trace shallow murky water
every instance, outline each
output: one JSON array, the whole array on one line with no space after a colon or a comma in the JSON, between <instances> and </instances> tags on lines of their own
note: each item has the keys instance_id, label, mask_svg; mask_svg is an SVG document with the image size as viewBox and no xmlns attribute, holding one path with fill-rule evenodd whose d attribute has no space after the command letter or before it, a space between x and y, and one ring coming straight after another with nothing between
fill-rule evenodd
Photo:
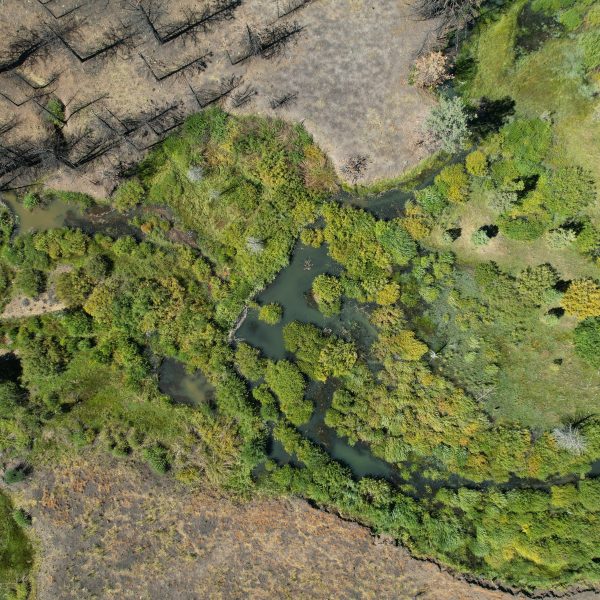
<instances>
[{"instance_id":1,"label":"shallow murky water","mask_svg":"<svg viewBox=\"0 0 600 600\"><path fill-rule=\"evenodd\" d=\"M17 230L24 233L32 231L45 231L54 228L63 227L68 220L76 219L82 216L83 212L83 208L77 204L67 203L60 200L53 200L43 205L30 210L24 207L22 203L18 201L13 194L1 194L0 198L10 209L16 217L17 221Z\"/></svg>"},{"instance_id":2,"label":"shallow murky water","mask_svg":"<svg viewBox=\"0 0 600 600\"><path fill-rule=\"evenodd\" d=\"M283 319L276 325L269 325L260 321L256 310L250 311L246 319L236 334L236 340L245 341L258 348L269 358L275 360L290 358L285 350L282 331L285 325L296 320L302 322L311 323L342 337L354 340L361 351L366 352L376 337L376 331L369 322L365 309L353 301L345 301L341 313L332 317L324 317L315 306L310 295L311 283L318 274L338 274L341 266L330 258L325 245L317 249L298 244L294 251L290 264L281 272L270 286L258 296L257 301L261 304L276 302L283 306ZM350 467L355 476L360 477L366 475L394 480L399 479L393 466L373 456L366 446L358 444L353 446L324 424L325 411L329 408L335 384L331 382L323 383L310 382L306 395L315 403L315 409L309 422L298 429L309 439L323 446L333 458ZM272 442L269 455L282 464L291 461L279 443Z\"/></svg>"},{"instance_id":3,"label":"shallow murky water","mask_svg":"<svg viewBox=\"0 0 600 600\"><path fill-rule=\"evenodd\" d=\"M173 359L163 359L159 368L159 388L161 392L168 395L177 403L193 406L197 406L204 403L210 402L214 396L214 389L201 372L197 371L192 374L188 373L182 363Z\"/></svg>"}]
</instances>

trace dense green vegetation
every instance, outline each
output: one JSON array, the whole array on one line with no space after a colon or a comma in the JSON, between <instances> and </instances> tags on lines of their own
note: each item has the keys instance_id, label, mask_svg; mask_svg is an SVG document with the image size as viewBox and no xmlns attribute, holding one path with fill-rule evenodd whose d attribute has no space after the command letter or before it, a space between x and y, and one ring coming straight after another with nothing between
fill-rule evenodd
<instances>
[{"instance_id":1,"label":"dense green vegetation","mask_svg":"<svg viewBox=\"0 0 600 600\"><path fill-rule=\"evenodd\" d=\"M0 496L0 596L9 600L16 600L27 598L29 590L29 584L27 577L33 558L32 548L23 530L29 525L28 515L22 510L14 510L8 497L3 492Z\"/></svg>"},{"instance_id":2,"label":"dense green vegetation","mask_svg":"<svg viewBox=\"0 0 600 600\"><path fill-rule=\"evenodd\" d=\"M188 119L181 132L158 146L108 201L125 214L135 207L139 237L110 237L65 228L11 236L15 225L8 209L0 212L0 293L4 303L17 292L33 296L50 286L67 308L53 315L1 322L3 347L18 354L22 372L0 382L0 451L34 464L87 446L141 459L158 475L171 474L189 485L199 481L245 496L255 493L296 493L398 538L420 556L436 558L455 568L529 588L600 581L600 481L589 471L600 456L600 422L597 403L600 294L597 174L589 161L563 160L571 108L553 119L527 104L525 90L497 88L485 72L488 62L502 59L507 79L524 76L515 53L521 2L485 26L460 59L465 76L457 84L472 102L483 94L515 92L517 114L488 131L473 131L470 153L444 168L406 204L402 216L386 221L330 197L337 183L328 161L302 128L253 117L232 117L215 108ZM258 305L253 299L287 263L296 240L314 248L324 244L340 270L313 277L310 297L326 318L335 320L349 298L359 303L378 334L368 349L348 330L340 333L286 318L287 307L273 302ZM400 485L368 477L358 478L301 433L315 413L309 390L325 382L334 389L324 422L352 444L360 441L396 469ZM532 67L535 55L556 44L580 48L580 80L593 78L597 19L585 1L553 9L541 1L526 10L555 11L573 35L547 39L520 59ZM156 364L161 357L177 358L191 370L201 369L216 391L214 401L194 408L174 404L157 389ZM275 361L235 336L238 319L254 306L270 331L280 328L287 356ZM268 437L278 441L292 460L287 464L267 458ZM181 227L197 235L179 242ZM466 143L463 134L449 149Z\"/></svg>"}]
</instances>

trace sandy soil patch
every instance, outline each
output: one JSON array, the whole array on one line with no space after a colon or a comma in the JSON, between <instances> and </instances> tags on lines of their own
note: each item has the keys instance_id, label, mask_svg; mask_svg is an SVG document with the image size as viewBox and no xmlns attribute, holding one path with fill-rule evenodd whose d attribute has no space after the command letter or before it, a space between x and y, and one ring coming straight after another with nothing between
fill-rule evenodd
<instances>
[{"instance_id":1,"label":"sandy soil patch","mask_svg":"<svg viewBox=\"0 0 600 600\"><path fill-rule=\"evenodd\" d=\"M44 292L35 298L29 298L20 294L15 297L5 306L4 310L0 315L0 319L10 319L37 316L53 312L57 312L65 309L65 305L56 298L54 291Z\"/></svg>"}]
</instances>

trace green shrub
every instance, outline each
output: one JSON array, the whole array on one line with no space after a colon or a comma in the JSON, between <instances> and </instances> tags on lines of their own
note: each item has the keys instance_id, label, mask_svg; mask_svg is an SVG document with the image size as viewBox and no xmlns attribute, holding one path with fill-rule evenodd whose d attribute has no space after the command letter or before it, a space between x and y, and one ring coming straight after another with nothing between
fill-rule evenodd
<instances>
[{"instance_id":1,"label":"green shrub","mask_svg":"<svg viewBox=\"0 0 600 600\"><path fill-rule=\"evenodd\" d=\"M542 119L517 119L500 129L501 149L505 159L512 159L519 176L527 176L538 173L552 143L552 127L550 122Z\"/></svg>"},{"instance_id":2,"label":"green shrub","mask_svg":"<svg viewBox=\"0 0 600 600\"><path fill-rule=\"evenodd\" d=\"M583 22L581 11L576 8L564 12L559 15L558 20L565 28L568 31L573 31L581 26Z\"/></svg>"},{"instance_id":3,"label":"green shrub","mask_svg":"<svg viewBox=\"0 0 600 600\"><path fill-rule=\"evenodd\" d=\"M316 276L313 281L312 288L312 292L320 311L326 316L332 316L339 313L341 309L341 298L343 291L342 284L338 278L324 274Z\"/></svg>"},{"instance_id":4,"label":"green shrub","mask_svg":"<svg viewBox=\"0 0 600 600\"><path fill-rule=\"evenodd\" d=\"M169 470L170 466L168 458L168 454L165 448L158 444L145 448L143 451L143 456L146 461L154 472L158 474L164 474Z\"/></svg>"},{"instance_id":5,"label":"green shrub","mask_svg":"<svg viewBox=\"0 0 600 600\"><path fill-rule=\"evenodd\" d=\"M578 279L571 282L567 290L561 300L561 305L569 315L575 316L581 319L600 316L600 285L596 282L590 279Z\"/></svg>"},{"instance_id":6,"label":"green shrub","mask_svg":"<svg viewBox=\"0 0 600 600\"><path fill-rule=\"evenodd\" d=\"M435 184L450 202L461 203L467 199L469 191L469 178L462 164L457 163L444 168L435 178Z\"/></svg>"},{"instance_id":7,"label":"green shrub","mask_svg":"<svg viewBox=\"0 0 600 600\"><path fill-rule=\"evenodd\" d=\"M279 400L280 406L282 411L293 425L298 426L308 421L312 415L313 407L312 402L304 398L305 384L305 380L297 367L288 361L283 360L276 362L269 362L267 366L265 377L266 382L269 387L275 394Z\"/></svg>"},{"instance_id":8,"label":"green shrub","mask_svg":"<svg viewBox=\"0 0 600 600\"><path fill-rule=\"evenodd\" d=\"M45 290L46 284L46 274L42 271L28 267L24 267L17 272L14 279L14 283L15 287L29 297L35 297Z\"/></svg>"},{"instance_id":9,"label":"green shrub","mask_svg":"<svg viewBox=\"0 0 600 600\"><path fill-rule=\"evenodd\" d=\"M600 318L597 317L593 318L587 318L579 323L574 331L574 340L576 353L587 362L596 368L600 368Z\"/></svg>"},{"instance_id":10,"label":"green shrub","mask_svg":"<svg viewBox=\"0 0 600 600\"><path fill-rule=\"evenodd\" d=\"M33 192L27 192L23 197L22 201L24 208L30 211L39 206L41 201L39 196Z\"/></svg>"},{"instance_id":11,"label":"green shrub","mask_svg":"<svg viewBox=\"0 0 600 600\"><path fill-rule=\"evenodd\" d=\"M89 295L94 287L93 283L87 275L80 269L71 271L60 273L56 281L56 292L58 299L62 301L67 307L75 307L83 305Z\"/></svg>"},{"instance_id":12,"label":"green shrub","mask_svg":"<svg viewBox=\"0 0 600 600\"><path fill-rule=\"evenodd\" d=\"M592 71L596 69L600 66L600 30L593 30L588 32L587 32L580 37L580 46L583 52L583 62L584 66L587 71Z\"/></svg>"},{"instance_id":13,"label":"green shrub","mask_svg":"<svg viewBox=\"0 0 600 600\"><path fill-rule=\"evenodd\" d=\"M312 247L317 248L321 246L324 240L323 229L316 229L308 228L301 231L300 237L301 241L304 245Z\"/></svg>"},{"instance_id":14,"label":"green shrub","mask_svg":"<svg viewBox=\"0 0 600 600\"><path fill-rule=\"evenodd\" d=\"M597 3L590 8L590 9L586 16L586 24L591 27L600 26L600 7Z\"/></svg>"},{"instance_id":15,"label":"green shrub","mask_svg":"<svg viewBox=\"0 0 600 600\"><path fill-rule=\"evenodd\" d=\"M143 186L138 178L132 178L122 183L116 190L111 198L112 202L117 209L122 212L126 212L141 202L146 194Z\"/></svg>"},{"instance_id":16,"label":"green shrub","mask_svg":"<svg viewBox=\"0 0 600 600\"><path fill-rule=\"evenodd\" d=\"M579 167L563 167L544 174L540 177L536 191L541 195L544 206L552 213L564 218L576 216L596 199L596 192L593 177L585 170Z\"/></svg>"},{"instance_id":17,"label":"green shrub","mask_svg":"<svg viewBox=\"0 0 600 600\"><path fill-rule=\"evenodd\" d=\"M261 307L259 310L258 316L260 320L270 325L274 325L278 324L281 320L283 315L283 307L279 304L275 303L271 303Z\"/></svg>"},{"instance_id":18,"label":"green shrub","mask_svg":"<svg viewBox=\"0 0 600 600\"><path fill-rule=\"evenodd\" d=\"M260 412L262 420L267 421L276 422L279 418L279 412L276 400L266 384L261 384L252 390L252 394L255 400L257 400L261 406Z\"/></svg>"},{"instance_id":19,"label":"green shrub","mask_svg":"<svg viewBox=\"0 0 600 600\"><path fill-rule=\"evenodd\" d=\"M26 600L29 596L29 585L27 579L33 560L33 551L25 533L24 528L17 523L15 519L16 514L8 497L3 494L0 497L0 521L2 525L0 529L0 595L7 600Z\"/></svg>"},{"instance_id":20,"label":"green shrub","mask_svg":"<svg viewBox=\"0 0 600 600\"><path fill-rule=\"evenodd\" d=\"M390 255L394 263L400 266L404 266L408 264L413 257L417 255L417 244L402 226L399 218L388 222L384 221L377 221L375 228L375 232L377 239L381 245Z\"/></svg>"},{"instance_id":21,"label":"green shrub","mask_svg":"<svg viewBox=\"0 0 600 600\"><path fill-rule=\"evenodd\" d=\"M486 175L487 169L487 156L483 151L479 150L475 150L466 156L465 163L466 169L469 174L478 177L482 177Z\"/></svg>"},{"instance_id":22,"label":"green shrub","mask_svg":"<svg viewBox=\"0 0 600 600\"><path fill-rule=\"evenodd\" d=\"M358 357L356 348L354 342L346 342L332 336L327 342L321 350L319 354L319 366L321 371L327 376L340 377L348 374L356 362Z\"/></svg>"},{"instance_id":23,"label":"green shrub","mask_svg":"<svg viewBox=\"0 0 600 600\"><path fill-rule=\"evenodd\" d=\"M14 520L19 526L23 528L27 528L31 526L32 519L30 515L26 511L21 508L18 508L13 511L12 515Z\"/></svg>"},{"instance_id":24,"label":"green shrub","mask_svg":"<svg viewBox=\"0 0 600 600\"><path fill-rule=\"evenodd\" d=\"M517 275L516 281L517 289L525 301L530 304L536 306L543 304L548 300L553 288L559 280L558 272L549 264L543 264L535 267L528 267Z\"/></svg>"},{"instance_id":25,"label":"green shrub","mask_svg":"<svg viewBox=\"0 0 600 600\"><path fill-rule=\"evenodd\" d=\"M28 475L28 471L26 467L20 466L15 467L7 469L4 473L3 480L6 484L10 485L24 481Z\"/></svg>"},{"instance_id":26,"label":"green shrub","mask_svg":"<svg viewBox=\"0 0 600 600\"><path fill-rule=\"evenodd\" d=\"M423 189L415 191L415 198L418 204L422 207L425 212L433 217L440 217L448 205L448 202L445 196L437 186L431 185Z\"/></svg>"},{"instance_id":27,"label":"green shrub","mask_svg":"<svg viewBox=\"0 0 600 600\"><path fill-rule=\"evenodd\" d=\"M246 343L242 342L237 345L235 352L235 364L241 374L247 379L251 381L257 381L263 378L265 372L266 364L265 360L260 357L260 351Z\"/></svg>"},{"instance_id":28,"label":"green shrub","mask_svg":"<svg viewBox=\"0 0 600 600\"><path fill-rule=\"evenodd\" d=\"M51 97L48 101L46 105L46 111L45 115L48 120L56 127L63 127L65 120L65 109L64 105L61 100L56 97Z\"/></svg>"},{"instance_id":29,"label":"green shrub","mask_svg":"<svg viewBox=\"0 0 600 600\"><path fill-rule=\"evenodd\" d=\"M494 190L488 194L488 203L490 208L495 212L499 214L505 213L515 206L518 200L518 196L515 192L499 190Z\"/></svg>"},{"instance_id":30,"label":"green shrub","mask_svg":"<svg viewBox=\"0 0 600 600\"><path fill-rule=\"evenodd\" d=\"M584 254L596 255L600 254L600 229L594 226L588 219L584 223L582 228L575 241L575 245L578 251Z\"/></svg>"},{"instance_id":31,"label":"green shrub","mask_svg":"<svg viewBox=\"0 0 600 600\"><path fill-rule=\"evenodd\" d=\"M541 220L534 217L529 218L524 216L510 217L501 215L498 220L498 226L501 232L509 238L520 241L530 241L538 238L543 235L547 228L546 224Z\"/></svg>"},{"instance_id":32,"label":"green shrub","mask_svg":"<svg viewBox=\"0 0 600 600\"><path fill-rule=\"evenodd\" d=\"M67 203L77 204L84 208L88 208L94 205L94 199L89 195L85 193L61 190L47 190L45 193L51 198Z\"/></svg>"},{"instance_id":33,"label":"green shrub","mask_svg":"<svg viewBox=\"0 0 600 600\"><path fill-rule=\"evenodd\" d=\"M464 103L458 96L450 99L441 98L438 106L434 107L425 121L425 130L430 137L432 143L449 153L454 153L460 150L466 143L469 137L468 122L468 117Z\"/></svg>"},{"instance_id":34,"label":"green shrub","mask_svg":"<svg viewBox=\"0 0 600 600\"><path fill-rule=\"evenodd\" d=\"M573 229L558 228L553 230L548 231L545 235L546 243L550 248L559 249L565 248L571 246L577 238L577 235Z\"/></svg>"},{"instance_id":35,"label":"green shrub","mask_svg":"<svg viewBox=\"0 0 600 600\"><path fill-rule=\"evenodd\" d=\"M471 241L473 245L477 247L486 245L490 242L490 238L485 228L479 228L472 233L471 237Z\"/></svg>"}]
</instances>

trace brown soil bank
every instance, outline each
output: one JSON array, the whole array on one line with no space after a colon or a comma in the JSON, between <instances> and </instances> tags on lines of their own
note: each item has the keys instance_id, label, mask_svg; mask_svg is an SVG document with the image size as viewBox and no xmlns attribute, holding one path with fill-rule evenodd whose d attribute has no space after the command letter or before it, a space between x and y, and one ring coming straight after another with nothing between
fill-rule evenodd
<instances>
[{"instance_id":1,"label":"brown soil bank","mask_svg":"<svg viewBox=\"0 0 600 600\"><path fill-rule=\"evenodd\" d=\"M420 145L420 125L433 100L407 83L412 63L421 49L431 41L435 23L417 20L408 0L79 0L0 0L0 186L14 187L27 182L37 172L54 172L53 185L101 194L114 185L115 176L176 127L188 115L216 102L228 110L259 113L304 123L340 170L350 157L360 155L369 159L363 181L395 176L424 156ZM64 114L56 111L56 98L64 105Z\"/></svg>"},{"instance_id":2,"label":"brown soil bank","mask_svg":"<svg viewBox=\"0 0 600 600\"><path fill-rule=\"evenodd\" d=\"M363 527L315 509L300 500L278 501L256 501L240 505L207 492L186 492L166 477L160 478L119 460L103 467L82 461L64 466L60 471L35 474L34 481L23 490L22 502L32 511L34 535L40 540L37 586L38 599L146 599L265 598L355 598L453 600L501 600L515 597L499 591L490 591L454 578L432 564L412 559L404 549L379 542ZM570 597L586 600L596 597L589 592Z\"/></svg>"}]
</instances>

